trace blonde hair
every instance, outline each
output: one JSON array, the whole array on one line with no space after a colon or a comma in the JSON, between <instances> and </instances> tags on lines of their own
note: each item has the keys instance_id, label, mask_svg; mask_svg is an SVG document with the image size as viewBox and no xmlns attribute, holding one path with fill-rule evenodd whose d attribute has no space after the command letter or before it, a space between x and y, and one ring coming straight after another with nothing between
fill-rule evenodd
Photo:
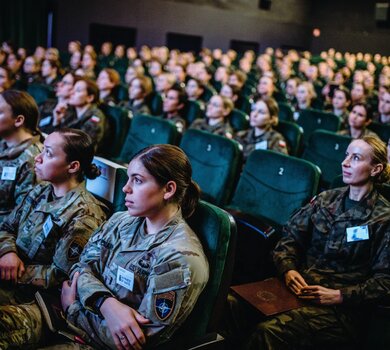
<instances>
[{"instance_id":1,"label":"blonde hair","mask_svg":"<svg viewBox=\"0 0 390 350\"><path fill-rule=\"evenodd\" d=\"M387 152L387 146L382 140L377 137L371 136L365 136L361 138L365 142L370 146L372 150L371 154L372 160L372 165L382 164L383 168L380 174L377 175L374 180L375 183L387 183L390 179L390 164L388 163Z\"/></svg>"}]
</instances>

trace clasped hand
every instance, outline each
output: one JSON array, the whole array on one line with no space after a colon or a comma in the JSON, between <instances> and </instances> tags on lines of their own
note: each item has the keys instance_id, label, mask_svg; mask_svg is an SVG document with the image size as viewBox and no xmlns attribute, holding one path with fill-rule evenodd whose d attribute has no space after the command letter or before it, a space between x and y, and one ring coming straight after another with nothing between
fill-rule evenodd
<instances>
[{"instance_id":1,"label":"clasped hand","mask_svg":"<svg viewBox=\"0 0 390 350\"><path fill-rule=\"evenodd\" d=\"M342 295L340 290L332 289L317 285L308 285L302 276L298 271L294 270L290 270L285 273L285 282L288 288L301 299L322 305L330 305L341 304L343 300Z\"/></svg>"},{"instance_id":2,"label":"clasped hand","mask_svg":"<svg viewBox=\"0 0 390 350\"><path fill-rule=\"evenodd\" d=\"M15 252L10 252L3 255L0 259L0 279L17 283L18 279L21 278L25 270L24 264L22 260L18 256Z\"/></svg>"}]
</instances>

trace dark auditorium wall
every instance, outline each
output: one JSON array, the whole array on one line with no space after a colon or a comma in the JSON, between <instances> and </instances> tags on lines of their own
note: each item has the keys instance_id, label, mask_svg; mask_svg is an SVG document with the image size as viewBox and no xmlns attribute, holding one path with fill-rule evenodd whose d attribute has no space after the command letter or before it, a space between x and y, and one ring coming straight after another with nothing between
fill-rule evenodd
<instances>
[{"instance_id":1,"label":"dark auditorium wall","mask_svg":"<svg viewBox=\"0 0 390 350\"><path fill-rule=\"evenodd\" d=\"M308 13L310 0L273 0L270 11L260 10L258 6L259 0L241 0L235 3L229 0L217 1L191 1L187 3L164 0L65 0L58 0L56 34L57 40L54 44L65 50L67 41L74 39L79 39L85 44L88 40L89 23L99 23L109 25L137 27L137 44L164 45L166 32L175 32L203 36L203 46L212 48L219 47L225 50L229 48L231 39L259 42L262 50L267 46L278 46L283 45L307 48L310 43L310 29L305 23ZM230 2L232 6L225 6L217 5Z\"/></svg>"},{"instance_id":2,"label":"dark auditorium wall","mask_svg":"<svg viewBox=\"0 0 390 350\"><path fill-rule=\"evenodd\" d=\"M272 0L270 11L258 9L259 0L94 0L57 0L56 27L56 40L53 44L65 50L68 40L79 39L84 43L88 42L89 28L90 23L133 27L137 28L137 45L165 45L166 32L173 32L203 36L203 46L211 48L219 47L225 50L229 48L230 39L259 42L261 51L267 46L280 47L297 47L317 52L332 46L341 50L377 52L390 55L390 29L376 29L374 16L375 0ZM311 32L315 26L321 28L321 37L313 38Z\"/></svg>"},{"instance_id":3,"label":"dark auditorium wall","mask_svg":"<svg viewBox=\"0 0 390 350\"><path fill-rule=\"evenodd\" d=\"M381 0L314 0L308 22L314 26L320 28L322 35L318 38L313 38L311 48L315 53L332 46L339 50L347 50L353 52L359 52L359 51L385 54L390 56L390 29L378 28L375 21L375 3Z\"/></svg>"}]
</instances>

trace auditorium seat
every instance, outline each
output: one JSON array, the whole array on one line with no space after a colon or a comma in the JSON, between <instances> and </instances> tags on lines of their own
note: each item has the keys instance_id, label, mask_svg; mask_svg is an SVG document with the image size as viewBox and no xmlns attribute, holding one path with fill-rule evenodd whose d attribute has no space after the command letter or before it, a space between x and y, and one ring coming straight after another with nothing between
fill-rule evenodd
<instances>
[{"instance_id":1,"label":"auditorium seat","mask_svg":"<svg viewBox=\"0 0 390 350\"><path fill-rule=\"evenodd\" d=\"M228 117L229 119L230 124L235 132L248 129L250 127L249 122L249 115L242 111L238 109L234 108Z\"/></svg>"},{"instance_id":2,"label":"auditorium seat","mask_svg":"<svg viewBox=\"0 0 390 350\"><path fill-rule=\"evenodd\" d=\"M175 125L169 121L165 120L161 118L148 115L136 115L132 120L131 124L121 151L119 157L113 160L123 163L128 163L137 152L146 147L155 144L178 144L179 138L179 133Z\"/></svg>"},{"instance_id":3,"label":"auditorium seat","mask_svg":"<svg viewBox=\"0 0 390 350\"><path fill-rule=\"evenodd\" d=\"M278 126L273 126L275 130L282 134L286 141L288 146L289 154L293 156L298 156L302 146L303 130L300 126L293 122L283 120L279 120Z\"/></svg>"},{"instance_id":4,"label":"auditorium seat","mask_svg":"<svg viewBox=\"0 0 390 350\"><path fill-rule=\"evenodd\" d=\"M43 84L34 83L27 86L27 92L32 96L38 105L40 105L48 99L51 98L55 98L55 93L53 88L47 85Z\"/></svg>"},{"instance_id":5,"label":"auditorium seat","mask_svg":"<svg viewBox=\"0 0 390 350\"><path fill-rule=\"evenodd\" d=\"M292 122L293 120L293 111L291 107L288 103L282 102L278 102L279 110L279 114L278 114L280 122L281 121L288 121Z\"/></svg>"},{"instance_id":6,"label":"auditorium seat","mask_svg":"<svg viewBox=\"0 0 390 350\"><path fill-rule=\"evenodd\" d=\"M204 112L202 108L200 103L196 101L188 100L185 105L184 107L183 114L184 119L186 120L188 125L191 125L194 120L198 118L203 118L204 116Z\"/></svg>"},{"instance_id":7,"label":"auditorium seat","mask_svg":"<svg viewBox=\"0 0 390 350\"><path fill-rule=\"evenodd\" d=\"M390 138L390 125L386 124L383 124L375 122L371 122L368 126L368 129L372 130L374 132L387 144L387 143Z\"/></svg>"},{"instance_id":8,"label":"auditorium seat","mask_svg":"<svg viewBox=\"0 0 390 350\"><path fill-rule=\"evenodd\" d=\"M230 199L233 192L236 181L242 165L242 153L237 142L218 135L195 129L189 129L184 135L179 146L184 150L190 161L193 169L193 179L200 185L202 192L202 198L217 205L222 206L226 204Z\"/></svg>"}]
</instances>

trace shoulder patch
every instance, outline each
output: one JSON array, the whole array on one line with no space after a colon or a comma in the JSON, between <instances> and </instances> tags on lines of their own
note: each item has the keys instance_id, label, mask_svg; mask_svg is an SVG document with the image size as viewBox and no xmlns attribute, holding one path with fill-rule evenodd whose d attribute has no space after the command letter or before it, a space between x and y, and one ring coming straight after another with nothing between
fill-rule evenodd
<instances>
[{"instance_id":1,"label":"shoulder patch","mask_svg":"<svg viewBox=\"0 0 390 350\"><path fill-rule=\"evenodd\" d=\"M169 318L169 317L172 313L175 307L176 298L176 294L175 291L168 291L170 292L161 293L154 296L154 310L156 315L159 320L164 321Z\"/></svg>"},{"instance_id":2,"label":"shoulder patch","mask_svg":"<svg viewBox=\"0 0 390 350\"><path fill-rule=\"evenodd\" d=\"M90 119L91 119L91 121L95 123L99 123L100 122L100 118L97 116L93 115Z\"/></svg>"},{"instance_id":3,"label":"shoulder patch","mask_svg":"<svg viewBox=\"0 0 390 350\"><path fill-rule=\"evenodd\" d=\"M282 140L279 140L278 145L279 143L279 147L285 148L286 146L286 142Z\"/></svg>"},{"instance_id":4,"label":"shoulder patch","mask_svg":"<svg viewBox=\"0 0 390 350\"><path fill-rule=\"evenodd\" d=\"M69 261L77 260L80 256L86 243L86 240L79 237L76 237L70 242L69 247L67 253L67 257Z\"/></svg>"}]
</instances>

